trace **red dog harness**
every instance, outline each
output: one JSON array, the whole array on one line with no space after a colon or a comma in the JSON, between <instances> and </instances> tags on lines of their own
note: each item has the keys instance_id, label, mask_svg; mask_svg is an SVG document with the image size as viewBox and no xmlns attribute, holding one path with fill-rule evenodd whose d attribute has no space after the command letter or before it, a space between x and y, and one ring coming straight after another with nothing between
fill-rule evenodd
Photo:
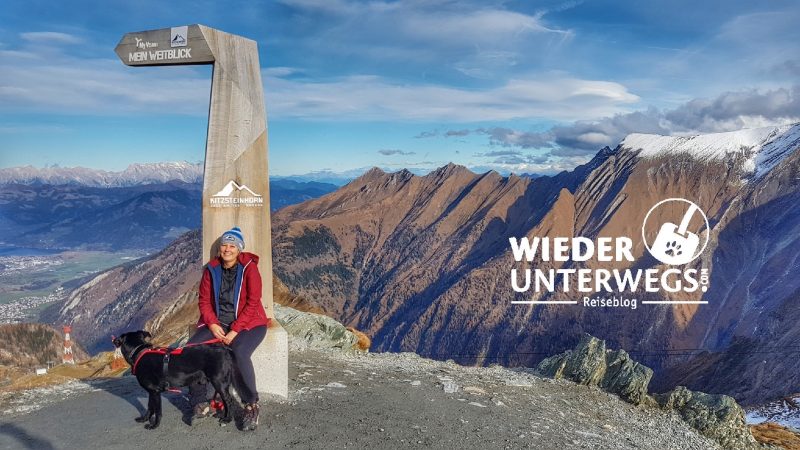
<instances>
[{"instance_id":1,"label":"red dog harness","mask_svg":"<svg viewBox=\"0 0 800 450\"><path fill-rule=\"evenodd\" d=\"M199 343L188 344L183 347L173 348L169 347L149 348L140 352L131 369L131 373L135 375L137 366L142 357L148 354L155 354L164 355L164 360L163 364L164 372L166 376L170 357L173 355L181 355L185 347L186 348L201 345L220 343L222 341L217 338L215 338Z\"/></svg>"}]
</instances>

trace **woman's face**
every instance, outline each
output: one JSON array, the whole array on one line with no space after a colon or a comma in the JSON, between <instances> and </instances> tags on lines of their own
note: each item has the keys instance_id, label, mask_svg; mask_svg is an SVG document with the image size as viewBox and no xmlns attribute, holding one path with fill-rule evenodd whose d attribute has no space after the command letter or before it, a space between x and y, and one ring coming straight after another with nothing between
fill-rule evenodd
<instances>
[{"instance_id":1,"label":"woman's face","mask_svg":"<svg viewBox=\"0 0 800 450\"><path fill-rule=\"evenodd\" d=\"M225 266L228 267L232 266L237 260L240 250L236 245L228 243L221 243L219 250L220 256L223 261Z\"/></svg>"}]
</instances>

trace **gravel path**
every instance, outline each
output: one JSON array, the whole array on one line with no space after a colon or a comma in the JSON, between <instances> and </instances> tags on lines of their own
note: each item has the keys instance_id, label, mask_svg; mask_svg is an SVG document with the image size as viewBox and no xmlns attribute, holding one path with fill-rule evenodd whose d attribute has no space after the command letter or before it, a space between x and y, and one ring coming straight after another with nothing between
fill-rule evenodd
<instances>
[{"instance_id":1,"label":"gravel path","mask_svg":"<svg viewBox=\"0 0 800 450\"><path fill-rule=\"evenodd\" d=\"M222 427L212 418L188 427L183 418L189 407L185 397L179 394L165 394L163 421L158 429L150 432L132 420L146 406L146 396L133 377L32 391L0 400L0 448L61 449L99 449L260 448L422 448L455 449L467 448L606 449L714 449L718 445L696 433L675 416L652 409L633 406L599 390L567 382L542 379L525 373L501 368L471 368L423 359L411 354L346 355L308 350L290 354L290 397L288 401L262 401L262 424L255 433L242 433L233 424Z\"/></svg>"}]
</instances>

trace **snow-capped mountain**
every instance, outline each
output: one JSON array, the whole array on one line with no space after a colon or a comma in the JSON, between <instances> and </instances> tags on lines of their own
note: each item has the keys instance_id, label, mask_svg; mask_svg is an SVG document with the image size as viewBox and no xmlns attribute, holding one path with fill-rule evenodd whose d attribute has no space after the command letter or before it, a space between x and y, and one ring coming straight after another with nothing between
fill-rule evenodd
<instances>
[{"instance_id":1,"label":"snow-capped mountain","mask_svg":"<svg viewBox=\"0 0 800 450\"><path fill-rule=\"evenodd\" d=\"M742 171L759 179L776 166L800 145L800 124L787 124L787 125L738 130L738 131L690 136L667 136L648 134L630 134L620 143L621 147L632 150L639 150L639 157L649 158L684 155L701 160L729 160L738 162Z\"/></svg>"},{"instance_id":2,"label":"snow-capped mountain","mask_svg":"<svg viewBox=\"0 0 800 450\"><path fill-rule=\"evenodd\" d=\"M79 167L57 167L37 168L29 166L0 169L0 184L25 184L76 185L94 187L124 187L145 184L157 184L172 181L180 181L188 183L199 183L203 176L203 164L184 162L167 162L132 164L123 171L117 172Z\"/></svg>"}]
</instances>

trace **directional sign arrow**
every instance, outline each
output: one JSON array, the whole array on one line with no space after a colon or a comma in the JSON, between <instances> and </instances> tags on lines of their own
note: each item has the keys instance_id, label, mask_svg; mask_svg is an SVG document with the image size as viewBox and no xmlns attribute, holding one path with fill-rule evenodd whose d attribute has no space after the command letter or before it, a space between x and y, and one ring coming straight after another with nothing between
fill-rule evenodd
<instances>
[{"instance_id":1,"label":"directional sign arrow","mask_svg":"<svg viewBox=\"0 0 800 450\"><path fill-rule=\"evenodd\" d=\"M115 52L123 63L130 66L154 66L196 64L210 64L216 60L209 46L203 31L209 29L203 25L191 25L129 33L125 34L116 47Z\"/></svg>"}]
</instances>

